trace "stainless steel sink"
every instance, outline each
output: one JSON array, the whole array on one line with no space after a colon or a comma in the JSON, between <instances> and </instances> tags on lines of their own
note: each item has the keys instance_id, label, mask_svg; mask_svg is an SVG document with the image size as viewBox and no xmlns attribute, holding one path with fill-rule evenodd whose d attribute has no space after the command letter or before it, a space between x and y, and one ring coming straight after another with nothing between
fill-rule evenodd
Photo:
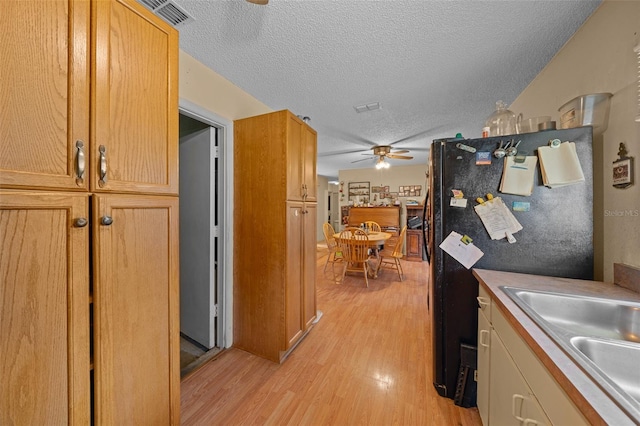
<instances>
[{"instance_id":1,"label":"stainless steel sink","mask_svg":"<svg viewBox=\"0 0 640 426\"><path fill-rule=\"evenodd\" d=\"M604 373L604 375L610 379L624 391L637 401L640 401L640 367L638 363L640 359L640 345L617 341L598 339L580 336L571 339L571 344L584 355Z\"/></svg>"},{"instance_id":2,"label":"stainless steel sink","mask_svg":"<svg viewBox=\"0 0 640 426\"><path fill-rule=\"evenodd\" d=\"M525 312L591 377L628 414L640 424L640 303L614 299L590 297L501 286L502 290Z\"/></svg>"},{"instance_id":3,"label":"stainless steel sink","mask_svg":"<svg viewBox=\"0 0 640 426\"><path fill-rule=\"evenodd\" d=\"M565 294L508 288L507 294L515 300L513 296L525 303L529 309L546 321L571 333L640 343L640 304L629 302L609 299L569 295Z\"/></svg>"}]
</instances>

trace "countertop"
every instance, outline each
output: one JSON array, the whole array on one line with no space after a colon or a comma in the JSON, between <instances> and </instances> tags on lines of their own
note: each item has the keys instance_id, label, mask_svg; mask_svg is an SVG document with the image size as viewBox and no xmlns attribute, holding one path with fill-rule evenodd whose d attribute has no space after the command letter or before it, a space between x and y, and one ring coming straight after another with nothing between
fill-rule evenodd
<instances>
[{"instance_id":1,"label":"countertop","mask_svg":"<svg viewBox=\"0 0 640 426\"><path fill-rule=\"evenodd\" d=\"M508 286L554 292L629 300L640 303L640 294L611 283L574 279L542 276L478 269L473 269L473 273L492 298L495 306L499 308L509 322L526 342L588 421L593 424L623 425L637 423L618 407L615 403L546 333L498 287Z\"/></svg>"}]
</instances>

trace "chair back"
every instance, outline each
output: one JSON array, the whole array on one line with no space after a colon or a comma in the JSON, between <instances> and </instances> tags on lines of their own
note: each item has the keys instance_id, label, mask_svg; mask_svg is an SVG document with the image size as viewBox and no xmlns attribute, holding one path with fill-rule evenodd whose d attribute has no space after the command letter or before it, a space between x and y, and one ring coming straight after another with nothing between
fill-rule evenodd
<instances>
[{"instance_id":1,"label":"chair back","mask_svg":"<svg viewBox=\"0 0 640 426\"><path fill-rule=\"evenodd\" d=\"M340 236L338 244L342 251L344 259L348 262L354 263L361 262L365 262L369 256L369 239L367 234L361 229L353 227L348 227L340 233Z\"/></svg>"},{"instance_id":2,"label":"chair back","mask_svg":"<svg viewBox=\"0 0 640 426\"><path fill-rule=\"evenodd\" d=\"M368 229L373 232L382 232L381 226L376 222L374 221L365 221L364 223L367 228Z\"/></svg>"},{"instance_id":3,"label":"chair back","mask_svg":"<svg viewBox=\"0 0 640 426\"><path fill-rule=\"evenodd\" d=\"M327 222L326 222L324 223L323 224L323 231L326 242L328 248L331 249L335 248L337 245L337 243L334 237L335 231L331 224Z\"/></svg>"},{"instance_id":4,"label":"chair back","mask_svg":"<svg viewBox=\"0 0 640 426\"><path fill-rule=\"evenodd\" d=\"M402 229L399 235L393 250L392 255L394 257L398 258L402 258L403 256L403 250L407 226L405 225Z\"/></svg>"}]
</instances>

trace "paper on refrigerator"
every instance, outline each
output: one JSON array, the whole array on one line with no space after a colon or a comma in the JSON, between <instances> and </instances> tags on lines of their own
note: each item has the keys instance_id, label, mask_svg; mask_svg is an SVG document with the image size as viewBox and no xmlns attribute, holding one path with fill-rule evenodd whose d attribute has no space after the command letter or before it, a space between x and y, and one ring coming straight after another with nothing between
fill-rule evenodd
<instances>
[{"instance_id":1,"label":"paper on refrigerator","mask_svg":"<svg viewBox=\"0 0 640 426\"><path fill-rule=\"evenodd\" d=\"M500 197L496 197L491 200L485 202L474 207L492 240L498 240L506 237L510 243L515 242L513 234L517 232L523 228L504 203Z\"/></svg>"},{"instance_id":2,"label":"paper on refrigerator","mask_svg":"<svg viewBox=\"0 0 640 426\"><path fill-rule=\"evenodd\" d=\"M471 243L465 244L462 240L463 236L453 230L439 246L443 250L463 265L467 269L471 268L484 254L481 250Z\"/></svg>"},{"instance_id":3,"label":"paper on refrigerator","mask_svg":"<svg viewBox=\"0 0 640 426\"><path fill-rule=\"evenodd\" d=\"M516 163L513 156L504 157L504 165L502 177L499 190L503 193L516 195L529 196L532 194L534 186L534 177L538 158L535 156L526 156L524 162Z\"/></svg>"},{"instance_id":4,"label":"paper on refrigerator","mask_svg":"<svg viewBox=\"0 0 640 426\"><path fill-rule=\"evenodd\" d=\"M557 147L544 146L538 147L538 154L544 186L554 188L584 182L585 178L578 158L574 142L563 142Z\"/></svg>"}]
</instances>

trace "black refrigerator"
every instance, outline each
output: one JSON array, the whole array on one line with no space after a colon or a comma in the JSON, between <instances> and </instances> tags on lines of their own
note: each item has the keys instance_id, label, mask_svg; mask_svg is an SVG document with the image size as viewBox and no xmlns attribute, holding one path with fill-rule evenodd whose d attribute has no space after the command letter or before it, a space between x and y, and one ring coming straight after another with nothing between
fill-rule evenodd
<instances>
[{"instance_id":1,"label":"black refrigerator","mask_svg":"<svg viewBox=\"0 0 640 426\"><path fill-rule=\"evenodd\" d=\"M435 139L431 146L429 170L430 177L427 243L430 256L429 304L431 317L434 385L440 395L454 399L461 360L460 356L461 344L473 347L477 346L477 309L478 283L470 271L439 247L443 240L453 231L472 238L472 243L485 253L471 268L487 269L541 275L593 280L593 186L592 127L582 127L571 129L542 131L533 133L477 139ZM518 154L537 155L537 147L548 146L555 139L575 142L576 153L584 176L584 182L553 188L544 186L539 161L536 167L532 194L528 196L510 195L499 192L504 160L495 158L493 153L501 144L518 143ZM510 244L506 239L492 240L474 209L477 197L485 197L488 193L501 198L524 229L512 235L518 240ZM452 190L462 191L467 201L466 207L451 206ZM512 211L514 200L519 206L518 211ZM486 164L486 153L490 153L490 164Z\"/></svg>"}]
</instances>

